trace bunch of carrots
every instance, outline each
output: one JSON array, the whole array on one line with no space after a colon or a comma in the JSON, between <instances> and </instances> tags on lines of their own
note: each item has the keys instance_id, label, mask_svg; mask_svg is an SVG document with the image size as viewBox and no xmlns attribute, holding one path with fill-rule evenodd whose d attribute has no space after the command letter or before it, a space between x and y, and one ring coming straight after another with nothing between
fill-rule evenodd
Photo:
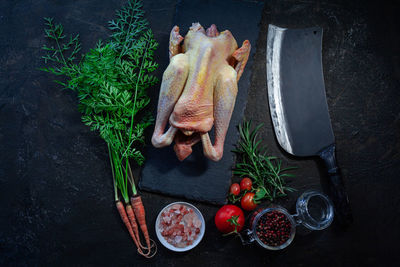
<instances>
[{"instance_id":1,"label":"bunch of carrots","mask_svg":"<svg viewBox=\"0 0 400 267\"><path fill-rule=\"evenodd\" d=\"M115 175L113 170L113 175L115 198L116 206L121 218L127 229L132 239L137 247L137 252L141 255L147 258L151 258L155 255L157 251L157 247L155 242L150 238L146 223L144 206L141 198L138 194L135 186L132 172L129 163L127 164L129 172L127 177L130 184L133 196L131 197L129 203L129 196L126 191L121 190L122 195L124 203L119 199L118 191L117 186L118 180ZM145 240L145 245L142 244L139 231L139 226ZM111 163L113 166L112 160L111 153L110 156Z\"/></svg>"},{"instance_id":2,"label":"bunch of carrots","mask_svg":"<svg viewBox=\"0 0 400 267\"><path fill-rule=\"evenodd\" d=\"M158 45L145 17L141 0L128 0L126 5L118 12L116 19L109 22L109 28L112 32L110 39L105 42L99 41L95 47L85 54L78 61L78 55L81 49L79 35L66 37L62 24L55 24L52 18L45 18L46 24L45 35L53 44L42 48L48 53L43 57L46 63L53 63L53 65L40 70L59 76L64 76L66 80L56 82L75 92L79 100L79 109L82 114L82 121L94 131L98 132L107 144L109 153L115 194L116 207L125 225L137 248L138 253L147 258L153 257L157 251L157 247L154 241L150 238L146 223L144 206L135 186L134 180L129 160L133 159L138 165L143 165L144 157L138 148L144 145L144 130L153 123L152 115L144 110L150 101L146 90L158 82L157 78L151 74L158 66L154 59L154 52Z\"/></svg>"}]
</instances>

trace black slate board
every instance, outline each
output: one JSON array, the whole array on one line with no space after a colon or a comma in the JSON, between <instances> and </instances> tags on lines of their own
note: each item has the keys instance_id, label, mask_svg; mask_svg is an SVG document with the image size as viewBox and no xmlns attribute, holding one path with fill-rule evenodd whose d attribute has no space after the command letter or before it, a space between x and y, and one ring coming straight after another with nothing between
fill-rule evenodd
<instances>
[{"instance_id":1,"label":"black slate board","mask_svg":"<svg viewBox=\"0 0 400 267\"><path fill-rule=\"evenodd\" d=\"M182 162L177 159L173 150L173 145L160 149L149 146L146 152L147 161L143 169L139 185L141 189L194 200L217 204L226 204L226 197L231 180L233 163L235 159L232 151L238 139L236 126L242 122L244 109L247 101L247 95L250 85L250 81L255 45L258 35L259 29L258 25L260 20L263 3L255 2L223 1L199 1L183 1L177 4L173 24L180 27L180 33L184 36L193 22L199 22L205 28L215 23L219 31L230 30L240 46L244 40L248 39L253 46L247 65L238 85L239 89L234 110L226 138L223 158L218 162L211 161L203 156L201 142L194 146L192 155ZM168 54L166 50L165 56L159 60L168 61ZM152 100L157 102L157 98Z\"/></svg>"}]
</instances>

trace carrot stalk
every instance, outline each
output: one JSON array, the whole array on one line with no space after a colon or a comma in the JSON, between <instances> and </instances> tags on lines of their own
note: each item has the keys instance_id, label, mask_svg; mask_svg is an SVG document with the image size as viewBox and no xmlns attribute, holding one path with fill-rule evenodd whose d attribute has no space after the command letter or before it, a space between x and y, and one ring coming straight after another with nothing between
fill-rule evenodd
<instances>
[{"instance_id":1,"label":"carrot stalk","mask_svg":"<svg viewBox=\"0 0 400 267\"><path fill-rule=\"evenodd\" d=\"M134 196L136 197L131 197L131 202L137 221L145 238L146 244L149 250L150 250L151 246L149 234L145 218L145 212L143 204L140 196Z\"/></svg>"}]
</instances>

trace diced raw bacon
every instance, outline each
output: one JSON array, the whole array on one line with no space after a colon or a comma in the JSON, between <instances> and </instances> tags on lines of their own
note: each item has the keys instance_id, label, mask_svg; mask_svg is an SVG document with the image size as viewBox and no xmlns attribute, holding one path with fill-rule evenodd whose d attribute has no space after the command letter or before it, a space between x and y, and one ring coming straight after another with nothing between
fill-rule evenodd
<instances>
[{"instance_id":1,"label":"diced raw bacon","mask_svg":"<svg viewBox=\"0 0 400 267\"><path fill-rule=\"evenodd\" d=\"M187 246L193 244L193 241L197 239L200 232L201 222L196 213L190 208L184 205L178 204L174 204L168 209L161 213L161 218L159 226L161 234L167 242L176 247L182 248Z\"/></svg>"}]
</instances>

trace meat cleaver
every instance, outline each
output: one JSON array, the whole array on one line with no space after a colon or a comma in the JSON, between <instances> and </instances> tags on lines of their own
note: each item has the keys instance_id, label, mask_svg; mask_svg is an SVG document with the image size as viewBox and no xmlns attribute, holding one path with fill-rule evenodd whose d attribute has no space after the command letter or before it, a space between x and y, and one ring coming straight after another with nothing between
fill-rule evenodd
<instances>
[{"instance_id":1,"label":"meat cleaver","mask_svg":"<svg viewBox=\"0 0 400 267\"><path fill-rule=\"evenodd\" d=\"M270 112L276 136L281 147L289 153L295 156L319 156L325 163L329 178L329 195L334 203L336 217L342 226L346 226L352 223L352 215L347 195L335 157L335 140L332 128L326 99L321 57L322 45L322 28L317 27L302 29L290 29L269 25L267 40L267 77Z\"/></svg>"}]
</instances>

